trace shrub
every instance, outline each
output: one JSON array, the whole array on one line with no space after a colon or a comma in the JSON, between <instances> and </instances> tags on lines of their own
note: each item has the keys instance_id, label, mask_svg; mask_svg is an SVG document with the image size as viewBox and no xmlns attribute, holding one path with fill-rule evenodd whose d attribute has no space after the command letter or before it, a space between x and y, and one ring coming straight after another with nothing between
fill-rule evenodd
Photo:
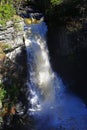
<instances>
[{"instance_id":1,"label":"shrub","mask_svg":"<svg viewBox=\"0 0 87 130\"><path fill-rule=\"evenodd\" d=\"M16 12L12 5L13 4L3 4L1 5L0 6L0 23L1 25L5 25L7 21L9 21L11 18Z\"/></svg>"}]
</instances>

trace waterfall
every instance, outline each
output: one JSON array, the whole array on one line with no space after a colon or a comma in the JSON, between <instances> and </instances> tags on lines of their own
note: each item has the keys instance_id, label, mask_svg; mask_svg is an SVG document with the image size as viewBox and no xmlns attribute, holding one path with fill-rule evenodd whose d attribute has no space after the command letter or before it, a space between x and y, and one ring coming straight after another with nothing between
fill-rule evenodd
<instances>
[{"instance_id":1,"label":"waterfall","mask_svg":"<svg viewBox=\"0 0 87 130\"><path fill-rule=\"evenodd\" d=\"M36 120L37 118L36 125L36 130L87 130L87 110L85 105L82 101L82 100L78 98L74 95L73 94L68 92L62 82L61 78L58 77L58 76L52 69L50 62L48 49L46 43L46 37L47 27L45 23L46 22L42 22L38 24L25 25L24 29L25 35L25 42L27 54L27 69L28 67L27 74L28 74L27 83L29 89L28 93L28 97L29 105L28 114L33 116Z\"/></svg>"},{"instance_id":2,"label":"waterfall","mask_svg":"<svg viewBox=\"0 0 87 130\"><path fill-rule=\"evenodd\" d=\"M43 105L46 105L47 101L50 101L52 103L53 100L54 102L55 94L55 89L52 87L56 85L54 85L57 81L56 77L51 67L49 60L49 55L48 50L46 44L46 37L47 27L45 23L43 22L41 23L36 25L34 24L30 26L26 27L25 28L25 33L27 37L25 41L27 52L27 62L29 70L28 75L29 79L28 84L29 84L30 94L31 96L29 98L31 106L32 107L28 110L35 111L41 110Z\"/></svg>"}]
</instances>

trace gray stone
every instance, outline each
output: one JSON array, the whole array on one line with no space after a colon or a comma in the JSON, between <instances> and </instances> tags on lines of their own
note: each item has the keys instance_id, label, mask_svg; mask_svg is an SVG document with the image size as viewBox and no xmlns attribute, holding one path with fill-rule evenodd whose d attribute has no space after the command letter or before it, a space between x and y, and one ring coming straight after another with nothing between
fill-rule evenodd
<instances>
[{"instance_id":1,"label":"gray stone","mask_svg":"<svg viewBox=\"0 0 87 130\"><path fill-rule=\"evenodd\" d=\"M23 20L18 22L17 21L17 26L20 27L19 30L16 30L15 26L13 26L13 22L11 21L7 22L7 26L3 28L4 27L0 26L0 41L1 43L5 43L10 45L11 49L17 48L25 43L23 43L24 28L24 21ZM10 58L14 56L11 56L13 52L10 54Z\"/></svg>"},{"instance_id":2,"label":"gray stone","mask_svg":"<svg viewBox=\"0 0 87 130\"><path fill-rule=\"evenodd\" d=\"M21 53L21 46L19 46L19 47L8 53L5 55L10 59L12 59L10 60L16 63L15 59L16 61L16 56L20 55Z\"/></svg>"},{"instance_id":3,"label":"gray stone","mask_svg":"<svg viewBox=\"0 0 87 130\"><path fill-rule=\"evenodd\" d=\"M7 27L9 27L13 25L13 21L9 21L6 23Z\"/></svg>"},{"instance_id":4,"label":"gray stone","mask_svg":"<svg viewBox=\"0 0 87 130\"><path fill-rule=\"evenodd\" d=\"M16 111L18 115L23 115L25 110L24 106L23 106L22 102L20 102L16 104Z\"/></svg>"}]
</instances>

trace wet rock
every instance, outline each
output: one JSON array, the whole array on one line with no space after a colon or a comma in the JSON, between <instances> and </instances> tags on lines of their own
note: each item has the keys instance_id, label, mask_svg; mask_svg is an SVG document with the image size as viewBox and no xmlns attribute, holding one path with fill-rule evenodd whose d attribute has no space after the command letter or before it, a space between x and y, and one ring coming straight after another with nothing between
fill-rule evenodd
<instances>
[{"instance_id":1,"label":"wet rock","mask_svg":"<svg viewBox=\"0 0 87 130\"><path fill-rule=\"evenodd\" d=\"M12 116L10 115L6 115L3 117L4 123L5 128L6 127L10 125L12 120Z\"/></svg>"},{"instance_id":2,"label":"wet rock","mask_svg":"<svg viewBox=\"0 0 87 130\"><path fill-rule=\"evenodd\" d=\"M24 20L26 24L36 24L44 21L44 17L39 18L41 19L31 18L25 18Z\"/></svg>"},{"instance_id":3,"label":"wet rock","mask_svg":"<svg viewBox=\"0 0 87 130\"><path fill-rule=\"evenodd\" d=\"M16 114L21 116L22 115L23 115L25 111L25 107L24 107L22 102L20 102L16 104Z\"/></svg>"},{"instance_id":4,"label":"wet rock","mask_svg":"<svg viewBox=\"0 0 87 130\"><path fill-rule=\"evenodd\" d=\"M21 47L18 47L18 48L6 54L7 58L8 56L10 60L11 59L14 63L15 61L15 59L17 55L20 55L21 51Z\"/></svg>"}]
</instances>

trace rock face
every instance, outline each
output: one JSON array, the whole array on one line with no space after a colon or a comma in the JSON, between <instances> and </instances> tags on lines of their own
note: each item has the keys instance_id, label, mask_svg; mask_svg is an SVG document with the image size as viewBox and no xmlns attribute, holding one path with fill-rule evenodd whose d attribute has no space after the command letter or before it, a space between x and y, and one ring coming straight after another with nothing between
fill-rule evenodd
<instances>
[{"instance_id":1,"label":"rock face","mask_svg":"<svg viewBox=\"0 0 87 130\"><path fill-rule=\"evenodd\" d=\"M26 67L27 69L26 62L26 53L25 48L26 47L22 46L20 53L16 53L14 56L14 60L7 57L3 51L2 52L0 51L1 56L0 61L0 84L3 84L3 87L6 92L6 97L3 101L3 105L2 107L2 102L0 102L0 116L3 117L3 120L5 124L5 129L12 124L12 122L15 116L19 119L18 121L20 122L20 118L23 118L24 120L23 116L25 116L27 108L27 98L25 94L26 93L26 85L25 87L27 73L26 70L27 72ZM25 90L25 93L24 92Z\"/></svg>"},{"instance_id":2,"label":"rock face","mask_svg":"<svg viewBox=\"0 0 87 130\"><path fill-rule=\"evenodd\" d=\"M12 49L17 47L23 44L23 32L24 22L22 18L18 16L14 16L13 19L13 21L11 21L7 22L6 26L5 27L1 26L0 27L0 43L4 43L9 44L9 45ZM19 19L17 20L15 22L15 19Z\"/></svg>"},{"instance_id":3,"label":"rock face","mask_svg":"<svg viewBox=\"0 0 87 130\"><path fill-rule=\"evenodd\" d=\"M58 24L55 28L55 26L49 26L48 39L48 45L50 53L52 65L54 69L62 78L67 87L74 92L82 97L87 104L87 75L87 68L86 70L87 64L86 60L87 58L87 26L85 22L82 26L82 28L75 30L69 30L66 26L62 26L58 27Z\"/></svg>"},{"instance_id":4,"label":"rock face","mask_svg":"<svg viewBox=\"0 0 87 130\"><path fill-rule=\"evenodd\" d=\"M19 21L14 22L12 21L7 22L6 26L5 27L1 26L0 27L0 68L1 66L0 70L2 71L2 68L5 68L6 69L4 65L5 65L7 64L7 60L9 61L8 64L9 67L9 62L11 65L11 62L15 62L13 63L18 65L17 61L16 60L19 54L20 55L21 55L22 49L23 45L24 47L23 35L23 31L24 23L22 18L22 20L17 16L15 17L19 18ZM1 78L2 76L1 72L0 74L0 80L2 80ZM19 24L21 27L21 29L19 29ZM15 21L15 18L14 19ZM6 64L5 63L6 61Z\"/></svg>"},{"instance_id":5,"label":"rock face","mask_svg":"<svg viewBox=\"0 0 87 130\"><path fill-rule=\"evenodd\" d=\"M27 66L26 65L26 52L23 38L24 32L23 27L24 29L24 22L22 18L20 21L20 17L19 20L15 18L16 20L16 22L10 21L8 22L6 27L4 27L0 26L0 84L6 92L6 97L3 101L3 106L1 101L0 103L0 117L3 117L3 119L5 123L6 127L5 128L6 130L7 126L10 126L11 121L12 123L12 118L16 116L22 116L18 118L24 117L23 116L25 113L27 106L25 94L25 93L22 91L26 89L25 85L24 85L26 81L27 72L26 71ZM19 16L16 16L14 17L18 17ZM1 123L0 125L1 127Z\"/></svg>"},{"instance_id":6,"label":"rock face","mask_svg":"<svg viewBox=\"0 0 87 130\"><path fill-rule=\"evenodd\" d=\"M19 19L18 23L16 20L16 22L12 22L12 21L7 22L7 26L6 27L2 27L1 25L0 30L0 45L1 47L3 43L3 47L5 43L6 46L7 44L6 48L3 48L5 49L3 50L8 52L7 55L11 60L15 60L14 59L16 55L17 54L21 51L21 47L20 46L24 45L23 38L24 31L23 33L24 29L23 31L24 23L24 21ZM15 56L14 54L15 51ZM17 49L18 48L20 49Z\"/></svg>"},{"instance_id":7,"label":"rock face","mask_svg":"<svg viewBox=\"0 0 87 130\"><path fill-rule=\"evenodd\" d=\"M19 16L14 16L13 21L9 21L5 27L0 26L0 82L5 90L7 94L6 95L6 99L4 99L4 101L0 102L0 113L1 117L3 117L6 126L5 127L6 130L7 126L10 126L11 122L14 120L16 120L18 117L18 122L14 123L16 122L14 121L13 126L13 128L19 121L21 125L20 119L22 120L23 118L23 124L24 124L26 116L27 106L27 99L26 95L27 89L26 80L27 74L26 55L26 51L24 43L25 39L24 38L24 25L27 24L33 23L34 24L39 23L43 21L43 18L37 20L34 18L35 19L30 19L28 18L24 20ZM2 102L3 102L3 106L2 107ZM27 22L24 21L28 20L27 21ZM28 21L31 20L31 22ZM29 124L29 119L28 122Z\"/></svg>"}]
</instances>

